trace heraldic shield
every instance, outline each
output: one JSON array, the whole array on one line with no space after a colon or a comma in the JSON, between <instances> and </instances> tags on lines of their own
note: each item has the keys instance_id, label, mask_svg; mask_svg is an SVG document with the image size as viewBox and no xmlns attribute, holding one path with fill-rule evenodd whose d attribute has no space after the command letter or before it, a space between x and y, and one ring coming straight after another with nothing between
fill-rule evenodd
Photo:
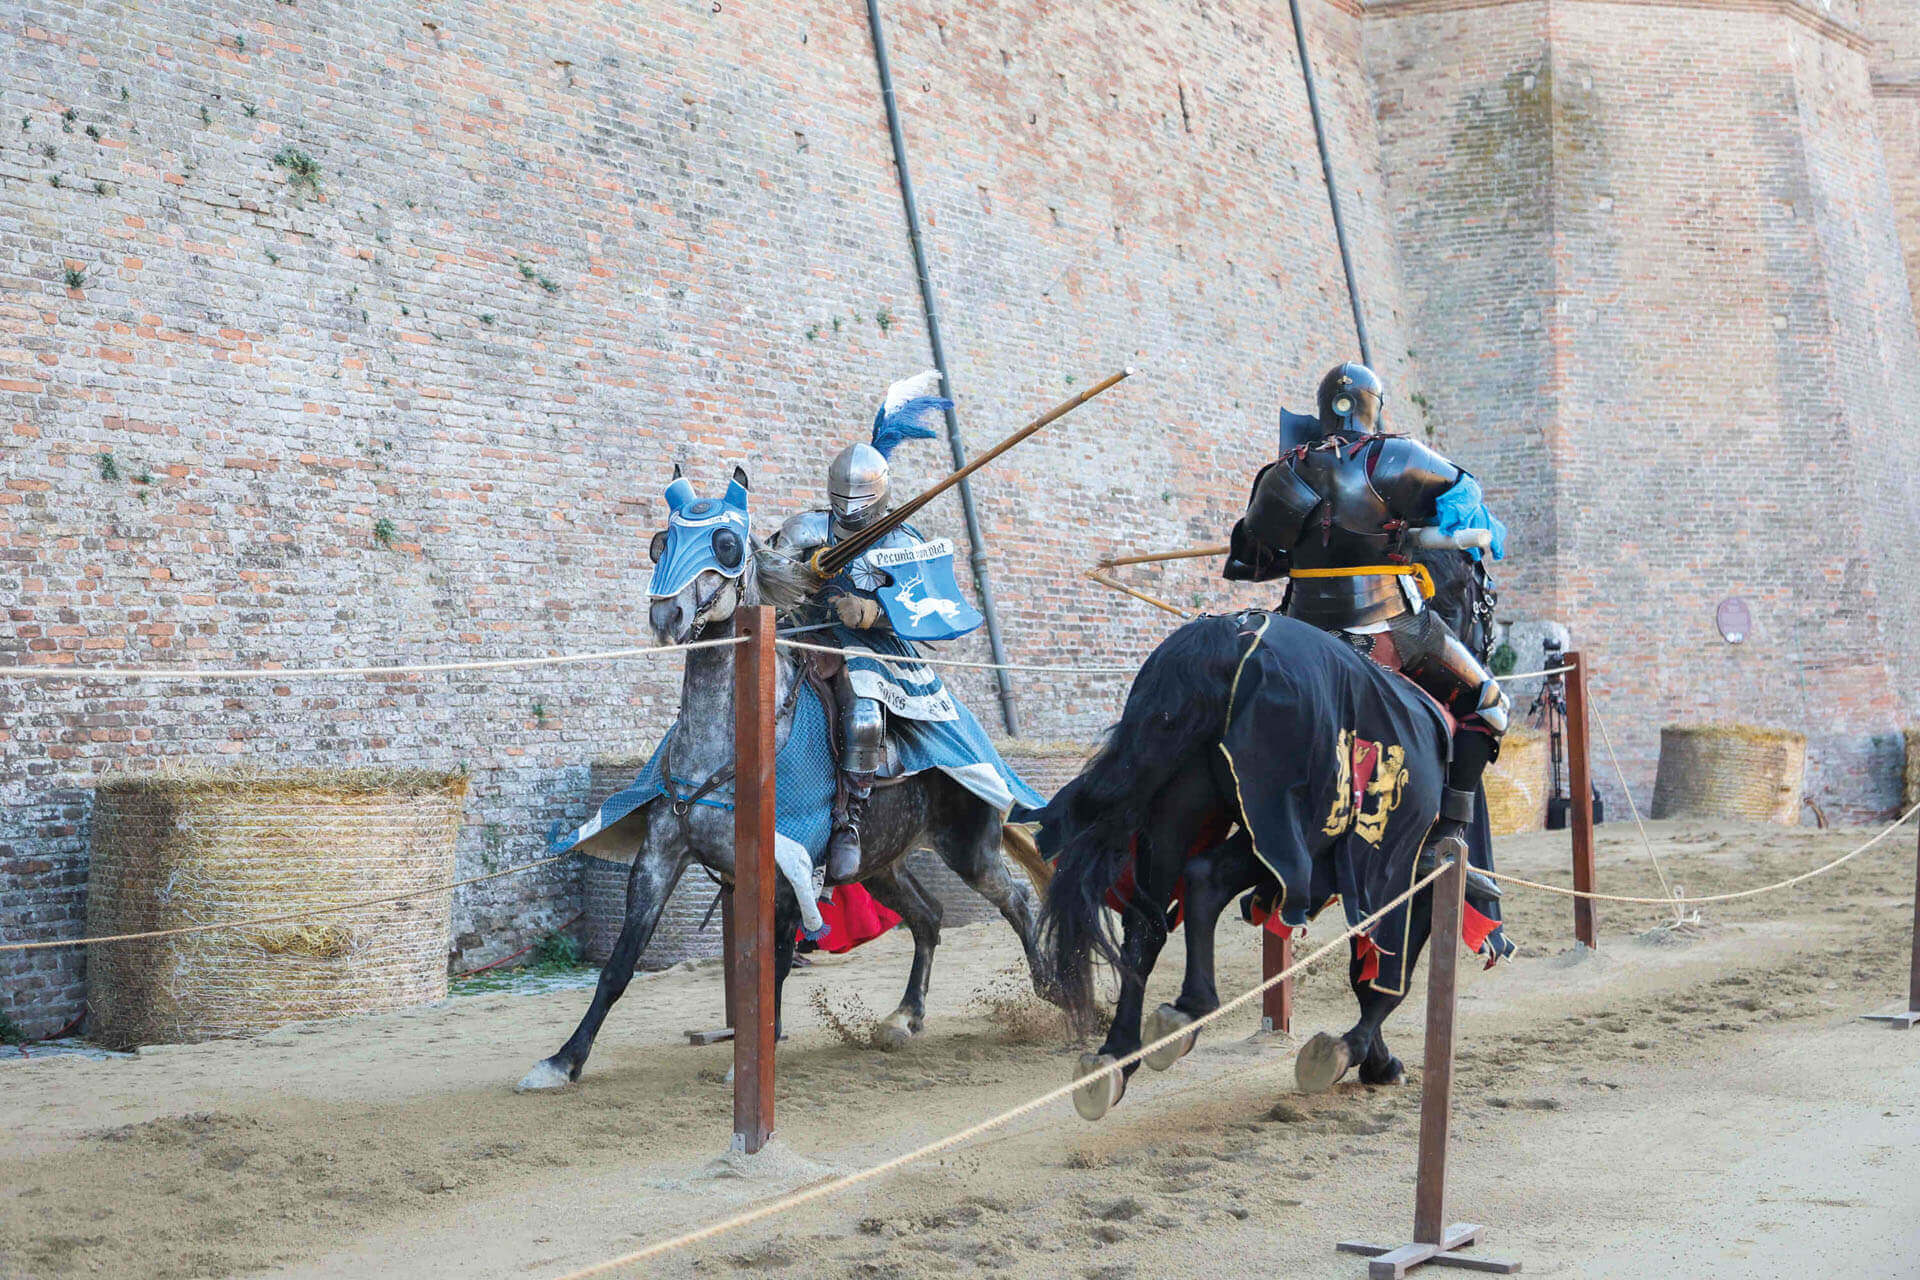
<instances>
[{"instance_id":1,"label":"heraldic shield","mask_svg":"<svg viewBox=\"0 0 1920 1280\"><path fill-rule=\"evenodd\" d=\"M875 571L875 592L896 635L909 640L938 642L958 638L978 628L985 619L961 593L954 573L952 541L945 538L877 549L862 557L863 566Z\"/></svg>"}]
</instances>

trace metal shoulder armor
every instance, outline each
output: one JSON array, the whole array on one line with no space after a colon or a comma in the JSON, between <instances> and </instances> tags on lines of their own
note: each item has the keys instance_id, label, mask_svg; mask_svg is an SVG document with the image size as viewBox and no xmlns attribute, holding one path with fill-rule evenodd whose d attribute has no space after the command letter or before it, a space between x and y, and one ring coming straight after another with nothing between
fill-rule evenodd
<instances>
[{"instance_id":1,"label":"metal shoulder armor","mask_svg":"<svg viewBox=\"0 0 1920 1280\"><path fill-rule=\"evenodd\" d=\"M807 555L830 542L829 513L824 510L813 510L797 514L787 519L773 536L769 545L790 555Z\"/></svg>"},{"instance_id":2,"label":"metal shoulder armor","mask_svg":"<svg viewBox=\"0 0 1920 1280\"><path fill-rule=\"evenodd\" d=\"M1461 470L1438 452L1410 439L1395 437L1382 441L1371 469L1371 486L1385 503L1394 517L1416 523L1434 518L1436 499L1460 480Z\"/></svg>"}]
</instances>

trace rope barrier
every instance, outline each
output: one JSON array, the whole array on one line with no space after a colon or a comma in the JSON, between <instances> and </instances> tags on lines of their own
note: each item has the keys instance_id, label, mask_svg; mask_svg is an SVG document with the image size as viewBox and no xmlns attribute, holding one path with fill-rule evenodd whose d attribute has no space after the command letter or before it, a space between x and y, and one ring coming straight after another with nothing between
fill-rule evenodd
<instances>
[{"instance_id":1,"label":"rope barrier","mask_svg":"<svg viewBox=\"0 0 1920 1280\"><path fill-rule=\"evenodd\" d=\"M726 637L689 643L525 658L384 666L353 666L302 668L252 668L210 669L18 666L0 668L0 678L43 679L86 679L135 678L168 681L274 678L372 676L577 664L620 659L661 653L731 646L744 643L744 637Z\"/></svg>"},{"instance_id":2,"label":"rope barrier","mask_svg":"<svg viewBox=\"0 0 1920 1280\"><path fill-rule=\"evenodd\" d=\"M1575 669L1572 664L1528 672L1512 673L1504 675L1498 675L1491 677L1497 682L1515 681L1533 678L1557 675L1569 672Z\"/></svg>"},{"instance_id":3,"label":"rope barrier","mask_svg":"<svg viewBox=\"0 0 1920 1280\"><path fill-rule=\"evenodd\" d=\"M1491 871L1481 872L1499 881L1580 899L1644 905L1694 905L1728 901L1757 896L1787 888L1835 869L1876 845L1920 811L1920 805L1916 805L1864 843L1824 865L1773 884L1719 894L1688 897L1637 897L1589 892L1528 880L1506 873Z\"/></svg>"},{"instance_id":4,"label":"rope barrier","mask_svg":"<svg viewBox=\"0 0 1920 1280\"><path fill-rule=\"evenodd\" d=\"M1318 961L1352 937L1372 927L1387 914L1452 869L1450 863L1434 870L1381 908L1313 952L1253 988L1174 1032L1151 1042L1097 1071L937 1140L858 1171L821 1183L707 1226L565 1274L556 1280L580 1280L695 1245L859 1184L951 1148L1066 1097L1100 1075L1110 1075L1190 1035Z\"/></svg>"},{"instance_id":5,"label":"rope barrier","mask_svg":"<svg viewBox=\"0 0 1920 1280\"><path fill-rule=\"evenodd\" d=\"M899 666L929 665L976 669L1044 673L1089 674L1136 674L1139 666L1057 666L1026 664L1008 664L919 657L902 657L865 649L847 649L776 638L776 646L784 648L852 657L868 658Z\"/></svg>"},{"instance_id":6,"label":"rope barrier","mask_svg":"<svg viewBox=\"0 0 1920 1280\"><path fill-rule=\"evenodd\" d=\"M1591 696L1590 690L1589 705L1595 724L1599 729L1610 760L1645 849L1660 879L1663 890L1671 898L1676 892L1654 850L1645 826L1599 710L1599 700Z\"/></svg>"},{"instance_id":7,"label":"rope barrier","mask_svg":"<svg viewBox=\"0 0 1920 1280\"><path fill-rule=\"evenodd\" d=\"M36 942L0 944L0 953L75 947L103 943L149 939L288 922L452 891L462 887L520 873L558 862L574 856L574 850L566 853L522 864L505 870L443 883L403 893L279 915L122 934Z\"/></svg>"}]
</instances>

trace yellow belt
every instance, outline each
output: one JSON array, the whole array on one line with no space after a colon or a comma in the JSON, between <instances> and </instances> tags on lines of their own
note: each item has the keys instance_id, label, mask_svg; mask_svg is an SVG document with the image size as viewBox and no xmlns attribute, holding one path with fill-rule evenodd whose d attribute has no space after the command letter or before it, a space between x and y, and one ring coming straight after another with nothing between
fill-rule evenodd
<instances>
[{"instance_id":1,"label":"yellow belt","mask_svg":"<svg viewBox=\"0 0 1920 1280\"><path fill-rule=\"evenodd\" d=\"M1296 578L1326 578L1364 576L1392 576L1413 577L1417 582L1424 600L1431 600L1435 594L1435 584L1426 566L1419 564L1403 565L1383 565L1305 569L1297 568L1291 570L1290 576Z\"/></svg>"}]
</instances>

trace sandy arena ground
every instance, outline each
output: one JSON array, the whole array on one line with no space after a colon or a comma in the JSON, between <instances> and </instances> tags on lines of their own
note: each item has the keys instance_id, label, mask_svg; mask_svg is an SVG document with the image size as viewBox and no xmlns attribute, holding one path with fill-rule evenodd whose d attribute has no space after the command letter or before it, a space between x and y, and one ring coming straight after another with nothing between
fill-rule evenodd
<instances>
[{"instance_id":1,"label":"sandy arena ground","mask_svg":"<svg viewBox=\"0 0 1920 1280\"><path fill-rule=\"evenodd\" d=\"M729 1048L688 1048L679 1032L717 1022L721 977L713 966L639 978L611 1018L581 1085L556 1094L516 1096L510 1086L573 1027L587 992L476 995L412 1013L290 1028L254 1040L146 1050L132 1059L16 1061L0 1068L0 1275L554 1276L947 1133L1067 1079L1074 1054L1052 1022L1007 995L1017 950L1004 927L949 930L936 969L927 1036L891 1057L848 1045L827 1022L857 1023L894 1006L910 949L898 934L795 974L780 1061L778 1141L756 1160L727 1160ZM1841 870L1784 893L1708 909L1702 928L1671 934L1655 908L1603 908L1600 952L1571 952L1569 901L1516 888L1507 900L1522 957L1492 974L1467 965L1449 1216L1491 1224L1489 1251L1524 1260L1526 1275L1920 1276L1920 1036L1857 1021L1859 1012L1897 1007L1906 982L1914 837L1905 831ZM646 1274L824 1276L1359 1277L1364 1263L1332 1252L1342 1237L1403 1241L1410 1227L1421 1015L1418 993L1387 1027L1410 1084L1294 1095L1290 1043L1253 1037L1258 1014L1244 1011L1166 1075L1141 1071L1118 1109L1094 1126L1062 1102L962 1149L687 1253ZM1692 893L1744 887L1808 868L1857 842L1860 833L1656 825L1653 838L1671 873ZM1601 886L1620 893L1658 892L1631 826L1603 828ZM1354 1015L1342 973L1328 968L1305 981L1295 1031L1346 1028ZM1503 867L1565 882L1567 839L1559 832L1502 841ZM1224 923L1222 992L1241 991L1258 979L1256 934ZM1177 989L1178 944L1163 957L1152 1000Z\"/></svg>"}]
</instances>

